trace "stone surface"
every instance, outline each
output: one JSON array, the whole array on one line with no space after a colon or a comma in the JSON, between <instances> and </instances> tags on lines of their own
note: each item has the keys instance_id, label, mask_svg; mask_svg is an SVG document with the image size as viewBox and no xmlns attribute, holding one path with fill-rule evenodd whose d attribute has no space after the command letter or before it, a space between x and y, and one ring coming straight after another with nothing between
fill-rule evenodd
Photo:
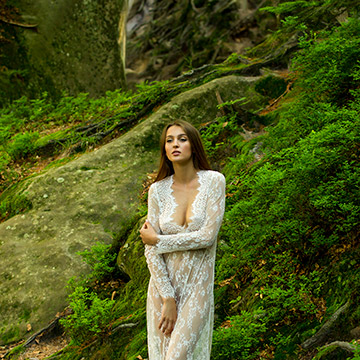
<instances>
[{"instance_id":1,"label":"stone surface","mask_svg":"<svg viewBox=\"0 0 360 360\"><path fill-rule=\"evenodd\" d=\"M65 287L69 278L88 271L77 252L89 248L98 241L108 243L113 241L112 235L120 232L125 223L135 214L138 204L138 196L147 173L154 171L157 167L158 151L158 140L163 126L169 121L180 118L196 124L205 123L214 119L218 113L216 91L220 94L224 102L247 96L252 100L246 106L255 109L260 106L261 97L257 96L253 89L253 85L257 78L246 78L230 76L209 83L174 97L171 101L134 128L119 138L91 153L87 153L63 166L50 169L45 173L30 179L22 186L23 193L32 204L32 210L16 216L0 225L0 343L4 343L24 337L27 333L27 324L31 325L32 331L36 331L43 327L67 304ZM124 270L130 272L126 267L126 259L122 258Z\"/></svg>"},{"instance_id":2,"label":"stone surface","mask_svg":"<svg viewBox=\"0 0 360 360\"><path fill-rule=\"evenodd\" d=\"M91 96L103 94L108 90L113 90L123 86L125 82L123 67L123 62L120 55L121 50L118 41L119 32L118 28L120 16L125 0L114 1L76 0L19 0L17 6L25 23L38 24L37 31L24 29L17 30L22 32L24 40L22 44L23 50L17 56L26 56L31 70L30 75L31 87L38 87L48 91L53 88L59 92L64 90L73 95L82 92L89 92Z\"/></svg>"}]
</instances>

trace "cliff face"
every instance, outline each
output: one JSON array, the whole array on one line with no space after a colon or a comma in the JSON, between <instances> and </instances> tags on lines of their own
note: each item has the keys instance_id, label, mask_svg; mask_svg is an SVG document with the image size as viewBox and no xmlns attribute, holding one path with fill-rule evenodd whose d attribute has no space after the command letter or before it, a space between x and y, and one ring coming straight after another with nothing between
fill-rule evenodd
<instances>
[{"instance_id":1,"label":"cliff face","mask_svg":"<svg viewBox=\"0 0 360 360\"><path fill-rule=\"evenodd\" d=\"M71 94L76 94L80 92L87 92L94 96L125 86L125 80L123 66L124 61L121 57L121 48L123 39L119 39L119 20L127 2L122 0L110 2L106 1L73 1L69 0L53 1L38 0L34 1L21 0L16 3L19 13L17 22L36 26L30 28L14 27L10 30L7 24L7 30L11 32L15 38L16 43L12 42L3 47L3 57L1 61L8 71L1 71L2 82L5 86L5 79L10 76L10 72L19 71L17 81L13 74L8 84L12 86L17 82L18 89L23 88L22 93L35 95L45 91L57 94L65 91ZM5 97L10 89L1 88Z\"/></svg>"}]
</instances>

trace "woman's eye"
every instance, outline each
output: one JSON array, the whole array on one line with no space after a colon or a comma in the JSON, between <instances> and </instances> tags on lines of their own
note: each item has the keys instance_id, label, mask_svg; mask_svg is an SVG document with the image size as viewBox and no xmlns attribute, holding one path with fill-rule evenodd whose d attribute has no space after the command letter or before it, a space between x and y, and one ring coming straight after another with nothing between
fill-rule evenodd
<instances>
[{"instance_id":1,"label":"woman's eye","mask_svg":"<svg viewBox=\"0 0 360 360\"><path fill-rule=\"evenodd\" d=\"M166 142L169 143L173 140L171 139L167 139Z\"/></svg>"},{"instance_id":2,"label":"woman's eye","mask_svg":"<svg viewBox=\"0 0 360 360\"><path fill-rule=\"evenodd\" d=\"M183 142L188 141L186 140L188 139L184 138L179 139Z\"/></svg>"}]
</instances>

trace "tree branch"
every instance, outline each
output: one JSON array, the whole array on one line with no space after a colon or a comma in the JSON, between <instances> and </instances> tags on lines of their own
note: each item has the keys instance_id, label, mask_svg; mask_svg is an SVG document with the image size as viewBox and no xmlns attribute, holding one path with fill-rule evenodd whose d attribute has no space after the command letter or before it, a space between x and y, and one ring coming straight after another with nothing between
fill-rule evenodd
<instances>
[{"instance_id":1,"label":"tree branch","mask_svg":"<svg viewBox=\"0 0 360 360\"><path fill-rule=\"evenodd\" d=\"M2 17L0 17L0 22L2 22L11 25L23 28L37 28L38 24L25 24L17 22L12 20L8 20Z\"/></svg>"},{"instance_id":2,"label":"tree branch","mask_svg":"<svg viewBox=\"0 0 360 360\"><path fill-rule=\"evenodd\" d=\"M349 301L348 301L335 312L328 321L327 320L317 333L310 338L303 342L301 345L304 349L309 349L320 345L320 343L324 341L335 326L338 319L348 308L350 305Z\"/></svg>"},{"instance_id":3,"label":"tree branch","mask_svg":"<svg viewBox=\"0 0 360 360\"><path fill-rule=\"evenodd\" d=\"M338 347L350 353L354 353L356 348L354 345L348 342L340 341L335 341L329 344L324 345L323 348L326 348L334 346L334 347Z\"/></svg>"}]
</instances>

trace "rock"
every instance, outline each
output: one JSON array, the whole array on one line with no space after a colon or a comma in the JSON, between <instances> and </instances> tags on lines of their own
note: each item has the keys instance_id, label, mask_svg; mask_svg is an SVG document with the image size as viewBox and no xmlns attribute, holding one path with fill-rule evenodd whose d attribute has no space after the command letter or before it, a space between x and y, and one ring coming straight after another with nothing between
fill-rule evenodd
<instances>
[{"instance_id":1,"label":"rock","mask_svg":"<svg viewBox=\"0 0 360 360\"><path fill-rule=\"evenodd\" d=\"M36 32L32 29L17 29L17 33L21 39L14 49L16 56L12 53L4 55L19 58L21 62L27 64L27 69L29 80L28 88L39 93L44 91L60 93L65 90L73 96L81 92L87 92L94 96L102 95L108 90L114 90L125 86L125 77L121 55L122 39L118 40L120 15L127 0L115 1L102 1L89 0L85 1L73 0L61 0L57 1L39 0L30 1L20 0L16 4L24 23L36 24Z\"/></svg>"},{"instance_id":2,"label":"rock","mask_svg":"<svg viewBox=\"0 0 360 360\"><path fill-rule=\"evenodd\" d=\"M354 339L360 339L360 326L358 326L356 327L351 330L350 329L350 334L353 340Z\"/></svg>"},{"instance_id":3,"label":"rock","mask_svg":"<svg viewBox=\"0 0 360 360\"><path fill-rule=\"evenodd\" d=\"M117 259L117 263L120 269L129 276L130 279L136 282L137 286L144 288L143 283L148 281L148 276L144 276L144 273L149 274L146 268L146 261L144 255L144 246L141 241L139 235L139 231L146 219L146 216L138 221L136 225L133 230L128 237L124 245L120 250Z\"/></svg>"},{"instance_id":4,"label":"rock","mask_svg":"<svg viewBox=\"0 0 360 360\"><path fill-rule=\"evenodd\" d=\"M180 118L196 124L204 123L215 118L218 112L216 90L225 102L246 96L252 100L246 104L247 110L254 110L261 106L262 97L253 90L257 78L249 78L229 76L214 81L179 95L174 98L147 119L119 138L95 151L86 154L58 168L53 168L38 176L27 179L19 188L19 195L24 195L33 206L28 212L13 217L0 225L0 324L1 344L17 340L27 334L27 324L31 324L31 332L35 332L46 325L51 319L67 305L66 292L65 287L69 278L90 271L76 252L88 249L97 242L112 243L113 239L112 234L120 233L124 226L135 214L139 203L138 195L147 174L156 170L158 155L158 141L163 126L169 121ZM126 272L130 272L124 263Z\"/></svg>"}]
</instances>

